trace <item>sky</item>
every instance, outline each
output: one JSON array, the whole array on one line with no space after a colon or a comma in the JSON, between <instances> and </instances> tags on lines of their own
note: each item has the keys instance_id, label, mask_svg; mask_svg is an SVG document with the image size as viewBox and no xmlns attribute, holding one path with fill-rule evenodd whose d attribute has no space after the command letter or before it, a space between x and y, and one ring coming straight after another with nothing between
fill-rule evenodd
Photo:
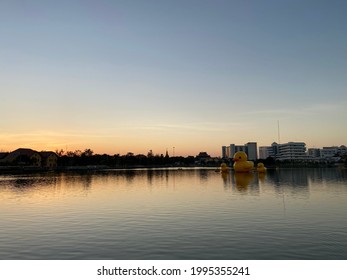
<instances>
[{"instance_id":1,"label":"sky","mask_svg":"<svg viewBox=\"0 0 347 280\"><path fill-rule=\"evenodd\" d=\"M196 155L202 150L213 156L220 156L223 145L257 142L260 147L275 142L303 141L308 148L347 144L347 16L347 1L245 0L59 0L0 0L0 151L11 151L20 147L40 150L83 150L90 147L95 153L120 154L146 154L150 149L155 154L165 154L167 149L170 155Z\"/></svg>"}]
</instances>

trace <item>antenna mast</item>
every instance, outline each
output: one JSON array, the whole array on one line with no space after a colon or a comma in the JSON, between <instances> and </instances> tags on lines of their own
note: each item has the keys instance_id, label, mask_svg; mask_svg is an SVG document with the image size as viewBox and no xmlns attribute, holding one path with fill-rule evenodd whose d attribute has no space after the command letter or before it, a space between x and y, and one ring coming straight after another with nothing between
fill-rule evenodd
<instances>
[{"instance_id":1,"label":"antenna mast","mask_svg":"<svg viewBox=\"0 0 347 280\"><path fill-rule=\"evenodd\" d=\"M277 120L278 128L278 144L280 144L280 131L279 120Z\"/></svg>"}]
</instances>

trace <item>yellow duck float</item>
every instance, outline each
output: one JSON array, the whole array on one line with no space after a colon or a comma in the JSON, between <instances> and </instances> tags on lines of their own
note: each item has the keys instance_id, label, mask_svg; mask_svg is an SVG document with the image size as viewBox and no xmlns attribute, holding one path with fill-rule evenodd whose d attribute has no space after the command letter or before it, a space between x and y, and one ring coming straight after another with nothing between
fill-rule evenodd
<instances>
[{"instance_id":1,"label":"yellow duck float","mask_svg":"<svg viewBox=\"0 0 347 280\"><path fill-rule=\"evenodd\" d=\"M247 161L247 155L245 152L239 151L234 154L233 160L234 162L233 167L236 173L237 172L248 172L252 170L254 166L254 163L251 161Z\"/></svg>"},{"instance_id":2,"label":"yellow duck float","mask_svg":"<svg viewBox=\"0 0 347 280\"><path fill-rule=\"evenodd\" d=\"M263 163L258 163L257 166L257 172L261 173L265 173L267 169L266 168Z\"/></svg>"}]
</instances>

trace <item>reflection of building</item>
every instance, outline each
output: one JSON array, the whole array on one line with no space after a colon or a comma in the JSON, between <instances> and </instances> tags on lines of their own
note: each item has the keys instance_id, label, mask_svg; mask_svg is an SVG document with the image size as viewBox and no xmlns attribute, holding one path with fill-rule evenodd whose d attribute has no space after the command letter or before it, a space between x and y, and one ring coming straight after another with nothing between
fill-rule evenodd
<instances>
[{"instance_id":1,"label":"reflection of building","mask_svg":"<svg viewBox=\"0 0 347 280\"><path fill-rule=\"evenodd\" d=\"M231 144L228 146L223 146L222 149L222 157L225 158L232 158L236 152L241 151L245 152L248 156L248 159L251 160L257 160L258 156L257 149L257 143L255 142L248 142L247 144L243 145L239 145Z\"/></svg>"},{"instance_id":2,"label":"reflection of building","mask_svg":"<svg viewBox=\"0 0 347 280\"><path fill-rule=\"evenodd\" d=\"M0 162L8 165L23 166L42 167L49 168L53 168L57 167L57 163L58 157L54 152L38 152L34 150L25 148L20 148L10 153L2 159L1 158Z\"/></svg>"},{"instance_id":3,"label":"reflection of building","mask_svg":"<svg viewBox=\"0 0 347 280\"><path fill-rule=\"evenodd\" d=\"M312 170L303 168L285 168L274 171L267 173L266 177L269 182L268 186L272 186L282 195L284 191L287 195L295 195L300 193L300 197L304 197L309 195L309 190L310 182L311 174ZM320 183L322 182L320 178Z\"/></svg>"}]
</instances>

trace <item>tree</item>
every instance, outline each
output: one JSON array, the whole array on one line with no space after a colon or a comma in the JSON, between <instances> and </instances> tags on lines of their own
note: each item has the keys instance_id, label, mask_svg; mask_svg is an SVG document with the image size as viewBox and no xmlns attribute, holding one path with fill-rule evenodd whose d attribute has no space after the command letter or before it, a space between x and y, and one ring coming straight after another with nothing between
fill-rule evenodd
<instances>
[{"instance_id":1,"label":"tree","mask_svg":"<svg viewBox=\"0 0 347 280\"><path fill-rule=\"evenodd\" d=\"M84 156L89 157L93 156L93 152L94 153L91 149L85 149L83 153L80 155Z\"/></svg>"},{"instance_id":2,"label":"tree","mask_svg":"<svg viewBox=\"0 0 347 280\"><path fill-rule=\"evenodd\" d=\"M57 148L55 151L55 152L58 156L59 157L63 156L64 154L64 150L62 149L58 150Z\"/></svg>"}]
</instances>

